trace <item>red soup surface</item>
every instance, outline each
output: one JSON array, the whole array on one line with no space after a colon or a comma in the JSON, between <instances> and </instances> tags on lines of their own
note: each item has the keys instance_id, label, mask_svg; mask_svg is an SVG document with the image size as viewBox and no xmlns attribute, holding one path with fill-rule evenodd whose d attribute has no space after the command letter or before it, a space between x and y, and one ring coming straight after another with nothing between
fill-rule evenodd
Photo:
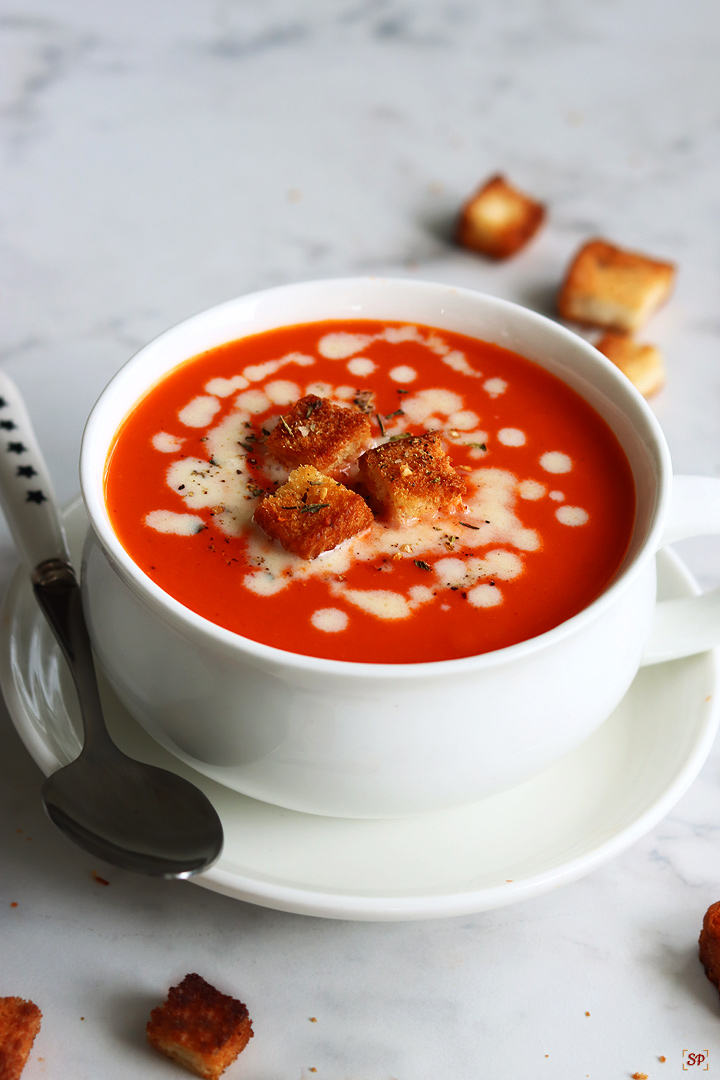
<instances>
[{"instance_id":1,"label":"red soup surface","mask_svg":"<svg viewBox=\"0 0 720 1080\"><path fill-rule=\"evenodd\" d=\"M503 348L443 330L393 323L339 320L280 328L217 347L182 364L151 389L126 419L113 441L106 468L106 501L115 532L134 563L169 595L206 619L241 635L290 652L359 662L412 663L468 656L511 645L551 629L591 603L615 576L628 546L635 513L634 485L628 461L608 425L578 394L537 365ZM454 467L467 484L464 508L455 515L396 526L377 517L368 530L310 561L285 551L252 521L260 500L284 482L288 473L264 449L266 436L296 401L308 393L369 414L376 442L438 430ZM342 482L353 488L357 478L352 466Z\"/></svg>"}]
</instances>

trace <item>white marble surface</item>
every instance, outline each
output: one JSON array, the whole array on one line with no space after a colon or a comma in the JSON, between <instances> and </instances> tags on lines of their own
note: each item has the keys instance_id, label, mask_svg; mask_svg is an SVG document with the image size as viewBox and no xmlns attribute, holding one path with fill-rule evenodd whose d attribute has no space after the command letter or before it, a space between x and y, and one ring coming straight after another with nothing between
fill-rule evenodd
<instances>
[{"instance_id":1,"label":"white marble surface","mask_svg":"<svg viewBox=\"0 0 720 1080\"><path fill-rule=\"evenodd\" d=\"M205 4L188 0L0 0L0 119L2 126L2 363L28 398L62 501L77 492L77 458L84 417L108 378L149 337L196 310L257 287L312 277L382 272L455 282L502 295L547 313L568 257L583 239L597 234L679 264L675 297L646 329L668 357L668 387L654 402L679 471L720 475L720 64L720 9L714 0L592 0L305 0L217 0ZM25 1073L27 1080L180 1076L144 1046L144 1021L167 987L193 969L248 1001L257 1036L227 1076L257 1080L411 1080L490 1077L672 1077L703 1071L720 1075L720 1000L698 964L696 942L704 909L720 896L720 752L715 750L692 787L662 823L618 858L579 882L525 903L473 916L423 923L351 923L277 913L184 884L149 881L101 867L55 834L39 807L40 775L4 715L0 721L0 995L30 996L43 1008L44 1022ZM480 180L498 169L549 204L549 223L530 249L508 264L493 265L455 249L447 237L457 206ZM720 582L720 544L704 540L683 550L704 586ZM0 527L0 575L5 585L15 561L5 524ZM683 1067L683 1050L710 1054L703 1064Z\"/></svg>"}]
</instances>

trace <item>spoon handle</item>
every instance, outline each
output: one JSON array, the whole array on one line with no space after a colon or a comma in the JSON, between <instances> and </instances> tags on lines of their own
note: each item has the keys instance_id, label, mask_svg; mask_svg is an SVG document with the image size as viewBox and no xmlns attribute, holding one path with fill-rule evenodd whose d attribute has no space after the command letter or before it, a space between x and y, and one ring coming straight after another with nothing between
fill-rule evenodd
<instances>
[{"instance_id":1,"label":"spoon handle","mask_svg":"<svg viewBox=\"0 0 720 1080\"><path fill-rule=\"evenodd\" d=\"M22 560L30 573L36 597L68 662L78 692L86 744L91 740L98 745L110 742L104 722L90 644L81 606L80 591L72 565L49 474L20 392L8 376L0 370L0 502Z\"/></svg>"},{"instance_id":2,"label":"spoon handle","mask_svg":"<svg viewBox=\"0 0 720 1080\"><path fill-rule=\"evenodd\" d=\"M69 564L70 559L49 473L41 452L26 409L17 387L5 373L0 370L0 501L10 530L22 560L31 573L46 560L57 559Z\"/></svg>"}]
</instances>

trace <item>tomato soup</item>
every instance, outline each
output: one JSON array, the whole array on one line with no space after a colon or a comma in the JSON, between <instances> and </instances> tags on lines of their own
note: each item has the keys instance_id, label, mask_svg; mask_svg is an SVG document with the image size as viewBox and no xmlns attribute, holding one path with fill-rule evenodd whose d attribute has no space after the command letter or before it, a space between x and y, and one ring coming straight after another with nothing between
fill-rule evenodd
<instances>
[{"instance_id":1,"label":"tomato soup","mask_svg":"<svg viewBox=\"0 0 720 1080\"><path fill-rule=\"evenodd\" d=\"M124 421L113 442L106 468L106 503L115 532L137 566L173 598L205 618L240 635L290 652L358 662L415 663L474 655L517 643L551 629L591 603L614 577L628 548L635 512L634 484L628 461L608 425L578 394L541 367L503 348L447 331L406 324L340 320L279 328L223 345L184 362L153 387ZM311 393L369 415L376 444L438 430L454 467L465 482L463 509L453 515L397 525L377 517L367 530L309 561L272 542L252 520L261 499L284 484L288 473L264 448L267 435L300 398ZM353 466L341 479L350 488L359 486Z\"/></svg>"}]
</instances>

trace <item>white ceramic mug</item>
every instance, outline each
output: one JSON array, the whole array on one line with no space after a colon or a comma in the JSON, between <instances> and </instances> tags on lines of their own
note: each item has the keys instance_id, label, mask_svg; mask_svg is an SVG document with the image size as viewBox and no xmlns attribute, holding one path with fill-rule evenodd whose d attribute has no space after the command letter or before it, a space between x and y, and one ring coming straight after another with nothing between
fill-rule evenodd
<instances>
[{"instance_id":1,"label":"white ceramic mug","mask_svg":"<svg viewBox=\"0 0 720 1080\"><path fill-rule=\"evenodd\" d=\"M720 479L673 477L667 445L654 415L627 379L591 345L549 319L505 301L440 284L375 278L310 282L271 289L222 304L171 329L142 349L109 383L88 420L81 451L81 487L91 525L83 561L83 596L93 645L111 683L126 707L156 739L200 771L244 794L295 810L348 817L384 817L431 811L477 800L536 775L585 739L606 719L624 695L641 665L696 653L720 643L720 590L687 600L656 604L655 554L662 545L689 535L720 531ZM289 653L236 635L185 608L145 576L124 550L110 524L103 493L103 474L112 437L137 400L166 373L185 360L222 343L284 325L343 318L391 320L434 326L499 344L547 368L581 394L610 424L631 463L637 492L636 524L622 571L594 602L561 625L519 644L477 656L419 664L349 663Z\"/></svg>"}]
</instances>

